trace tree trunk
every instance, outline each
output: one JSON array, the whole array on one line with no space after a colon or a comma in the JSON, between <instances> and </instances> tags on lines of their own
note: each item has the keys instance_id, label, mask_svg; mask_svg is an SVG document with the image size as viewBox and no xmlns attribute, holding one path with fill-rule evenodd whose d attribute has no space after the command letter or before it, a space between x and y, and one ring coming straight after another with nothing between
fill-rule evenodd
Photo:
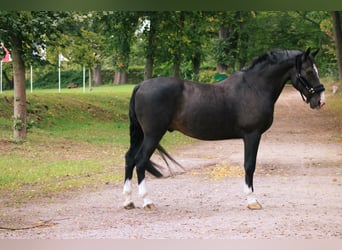
<instances>
[{"instance_id":1,"label":"tree trunk","mask_svg":"<svg viewBox=\"0 0 342 250\"><path fill-rule=\"evenodd\" d=\"M146 61L144 75L144 80L146 80L152 78L153 72L153 67L154 59L152 54L149 54L148 56L147 54Z\"/></svg>"},{"instance_id":2,"label":"tree trunk","mask_svg":"<svg viewBox=\"0 0 342 250\"><path fill-rule=\"evenodd\" d=\"M88 68L88 72L89 78L88 76L89 86L89 91L92 91L92 86L93 88L92 84L92 80L91 71L92 71L90 67Z\"/></svg>"},{"instance_id":3,"label":"tree trunk","mask_svg":"<svg viewBox=\"0 0 342 250\"><path fill-rule=\"evenodd\" d=\"M116 71L115 74L114 78L114 82L112 83L117 84L123 84L128 82L128 77L126 72L122 71Z\"/></svg>"},{"instance_id":4,"label":"tree trunk","mask_svg":"<svg viewBox=\"0 0 342 250\"><path fill-rule=\"evenodd\" d=\"M94 68L94 73L93 71L94 79L94 86L102 85L101 67L100 63L99 65L98 63Z\"/></svg>"},{"instance_id":5,"label":"tree trunk","mask_svg":"<svg viewBox=\"0 0 342 250\"><path fill-rule=\"evenodd\" d=\"M216 68L216 71L219 73L225 73L227 70L228 69L226 65L220 64L218 64Z\"/></svg>"},{"instance_id":6,"label":"tree trunk","mask_svg":"<svg viewBox=\"0 0 342 250\"><path fill-rule=\"evenodd\" d=\"M193 71L193 75L192 80L197 81L199 80L200 65L201 61L201 55L200 53L196 53L192 59Z\"/></svg>"},{"instance_id":7,"label":"tree trunk","mask_svg":"<svg viewBox=\"0 0 342 250\"><path fill-rule=\"evenodd\" d=\"M339 81L342 86L342 36L341 23L340 14L338 11L334 11L330 14L332 15L333 29L336 52L337 61L338 65L339 75Z\"/></svg>"},{"instance_id":8,"label":"tree trunk","mask_svg":"<svg viewBox=\"0 0 342 250\"><path fill-rule=\"evenodd\" d=\"M224 25L220 25L219 34L219 39L226 39L228 36L228 30Z\"/></svg>"},{"instance_id":9,"label":"tree trunk","mask_svg":"<svg viewBox=\"0 0 342 250\"><path fill-rule=\"evenodd\" d=\"M182 60L182 52L180 46L175 52L175 53L173 56L173 77L180 78L180 68ZM182 11L181 10L179 17L179 23L177 33L177 38L180 43L181 43L182 37L184 33L185 19L185 13Z\"/></svg>"},{"instance_id":10,"label":"tree trunk","mask_svg":"<svg viewBox=\"0 0 342 250\"><path fill-rule=\"evenodd\" d=\"M219 40L226 40L228 36L228 30L224 25L220 25L219 32ZM216 69L217 72L222 73L226 72L227 70L227 65L220 63L218 63ZM227 48L225 48L224 51L225 55L227 52Z\"/></svg>"},{"instance_id":11,"label":"tree trunk","mask_svg":"<svg viewBox=\"0 0 342 250\"><path fill-rule=\"evenodd\" d=\"M181 59L178 59L174 61L173 66L173 77L178 78L180 78L180 69Z\"/></svg>"},{"instance_id":12,"label":"tree trunk","mask_svg":"<svg viewBox=\"0 0 342 250\"><path fill-rule=\"evenodd\" d=\"M14 89L14 127L13 125L14 131L13 135L15 140L24 140L27 135L27 125L26 127L27 122L26 95L25 71L25 67L24 62L22 56L21 44L21 40L15 38L15 44L13 44L12 53L13 67Z\"/></svg>"}]
</instances>

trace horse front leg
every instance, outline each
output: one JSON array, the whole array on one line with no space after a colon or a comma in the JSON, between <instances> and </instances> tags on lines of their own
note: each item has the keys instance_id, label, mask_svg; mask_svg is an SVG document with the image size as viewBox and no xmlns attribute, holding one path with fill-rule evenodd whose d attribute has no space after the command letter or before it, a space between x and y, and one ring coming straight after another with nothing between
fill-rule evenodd
<instances>
[{"instance_id":1,"label":"horse front leg","mask_svg":"<svg viewBox=\"0 0 342 250\"><path fill-rule=\"evenodd\" d=\"M247 198L247 207L252 210L257 210L262 208L261 204L258 202L254 193L253 181L253 177L255 169L257 154L260 141L261 137L261 133L251 133L253 134L249 134L244 137L244 161L245 177L244 192Z\"/></svg>"}]
</instances>

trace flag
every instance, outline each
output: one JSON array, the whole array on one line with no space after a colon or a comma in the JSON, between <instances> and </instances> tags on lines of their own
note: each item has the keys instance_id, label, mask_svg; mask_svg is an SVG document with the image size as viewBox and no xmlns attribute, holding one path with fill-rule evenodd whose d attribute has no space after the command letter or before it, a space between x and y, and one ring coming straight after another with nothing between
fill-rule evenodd
<instances>
[{"instance_id":1,"label":"flag","mask_svg":"<svg viewBox=\"0 0 342 250\"><path fill-rule=\"evenodd\" d=\"M11 56L8 50L4 45L2 42L1 45L4 50L6 54L4 58L2 58L1 62L11 62L12 60Z\"/></svg>"},{"instance_id":2,"label":"flag","mask_svg":"<svg viewBox=\"0 0 342 250\"><path fill-rule=\"evenodd\" d=\"M69 59L68 59L61 54L63 53L59 53L59 61L61 62L65 61L69 61Z\"/></svg>"},{"instance_id":3,"label":"flag","mask_svg":"<svg viewBox=\"0 0 342 250\"><path fill-rule=\"evenodd\" d=\"M46 45L44 44L40 45L34 44L35 46L35 48L33 52L32 52L34 56L40 57L39 58L40 60L45 61L47 60L47 58Z\"/></svg>"}]
</instances>

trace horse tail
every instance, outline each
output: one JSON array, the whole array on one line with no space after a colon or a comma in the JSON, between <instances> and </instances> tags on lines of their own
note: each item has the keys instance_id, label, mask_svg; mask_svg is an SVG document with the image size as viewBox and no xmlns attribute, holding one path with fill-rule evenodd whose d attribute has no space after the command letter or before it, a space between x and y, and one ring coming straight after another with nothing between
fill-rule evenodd
<instances>
[{"instance_id":1,"label":"horse tail","mask_svg":"<svg viewBox=\"0 0 342 250\"><path fill-rule=\"evenodd\" d=\"M163 160L166 164L170 173L171 176L175 175L174 174L167 160L168 159L181 168L184 172L186 171L183 166L174 159L159 143L156 148L158 151ZM150 167L150 170L148 170L151 174L151 170L154 171L158 168L159 169L163 169L164 167L150 160L148 164L148 167ZM157 169L158 173L161 173L158 171ZM152 174L154 175L153 172Z\"/></svg>"},{"instance_id":2,"label":"horse tail","mask_svg":"<svg viewBox=\"0 0 342 250\"><path fill-rule=\"evenodd\" d=\"M130 140L131 148L136 148L137 150L138 151L144 138L144 134L141 126L137 118L135 108L135 97L137 92L140 87L139 85L134 88L130 101L129 108L130 132ZM150 159L146 165L146 170L154 176L158 178L162 177L163 176L160 172L156 167L157 165L153 163Z\"/></svg>"},{"instance_id":3,"label":"horse tail","mask_svg":"<svg viewBox=\"0 0 342 250\"><path fill-rule=\"evenodd\" d=\"M138 146L142 143L143 137L144 137L142 129L138 120L137 119L135 109L135 100L136 92L138 91L139 87L139 85L135 87L132 94L129 105L129 114L130 128L129 126L130 132L130 141L131 147Z\"/></svg>"},{"instance_id":4,"label":"horse tail","mask_svg":"<svg viewBox=\"0 0 342 250\"><path fill-rule=\"evenodd\" d=\"M165 156L175 164L177 165L185 171L185 170L182 165L175 160L160 144L158 144L157 149L162 157L164 161L167 165L169 168L169 165L165 157Z\"/></svg>"}]
</instances>

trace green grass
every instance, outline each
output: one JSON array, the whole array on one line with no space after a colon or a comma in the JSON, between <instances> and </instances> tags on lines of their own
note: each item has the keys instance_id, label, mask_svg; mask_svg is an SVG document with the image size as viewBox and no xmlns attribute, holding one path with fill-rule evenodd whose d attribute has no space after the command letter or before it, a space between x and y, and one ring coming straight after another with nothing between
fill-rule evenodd
<instances>
[{"instance_id":1,"label":"green grass","mask_svg":"<svg viewBox=\"0 0 342 250\"><path fill-rule=\"evenodd\" d=\"M13 92L7 91L0 95L0 200L5 204L16 204L36 198L47 197L54 197L69 191L97 188L123 180L124 164L124 155L129 145L128 105L133 85L98 86L90 92L83 93L82 89L62 89L61 94L56 90L34 90L32 94L27 92L28 110L28 121L30 125L27 138L23 143L15 143L12 137ZM166 134L162 142L169 151L192 141L176 132Z\"/></svg>"}]
</instances>

